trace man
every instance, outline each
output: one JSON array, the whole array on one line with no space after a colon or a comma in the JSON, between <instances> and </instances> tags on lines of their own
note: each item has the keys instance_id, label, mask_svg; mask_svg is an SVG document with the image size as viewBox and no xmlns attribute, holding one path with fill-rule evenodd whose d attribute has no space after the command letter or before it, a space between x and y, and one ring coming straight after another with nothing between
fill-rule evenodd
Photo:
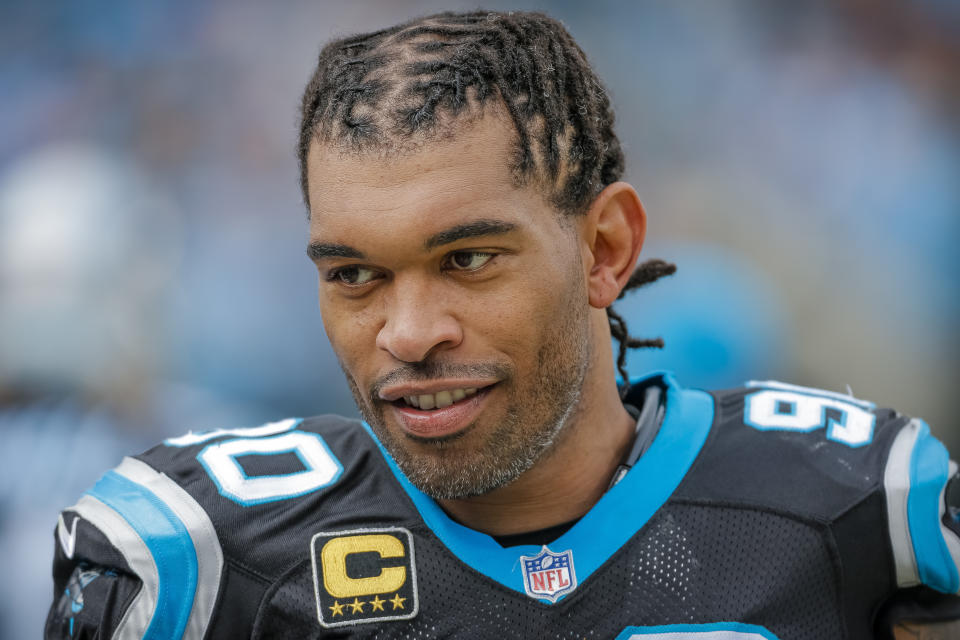
<instances>
[{"instance_id":1,"label":"man","mask_svg":"<svg viewBox=\"0 0 960 640\"><path fill-rule=\"evenodd\" d=\"M943 491L956 470L925 424L845 395L770 382L712 394L682 388L666 373L618 388L610 336L620 339L619 369L627 347L657 344L633 339L610 306L625 290L673 271L657 260L633 270L645 235L645 212L633 188L619 180L624 166L607 97L576 44L559 24L537 13L439 15L326 45L304 94L299 148L302 186L310 214L309 256L317 266L323 323L365 420L364 424L330 416L181 436L120 464L60 517L54 570L56 598L47 622L47 637L181 638L417 637L575 637L712 640L888 637L893 625L906 620L925 637L947 637L958 614L960 530Z\"/></svg>"}]
</instances>

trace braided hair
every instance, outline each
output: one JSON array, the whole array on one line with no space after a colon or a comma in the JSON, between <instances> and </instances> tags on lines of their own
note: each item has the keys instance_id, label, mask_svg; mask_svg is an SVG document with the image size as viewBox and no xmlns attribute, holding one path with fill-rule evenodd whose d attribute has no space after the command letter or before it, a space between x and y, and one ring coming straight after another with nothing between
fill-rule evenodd
<instances>
[{"instance_id":1,"label":"braided hair","mask_svg":"<svg viewBox=\"0 0 960 640\"><path fill-rule=\"evenodd\" d=\"M485 106L503 107L516 132L510 167L517 187L534 181L561 215L582 215L604 187L622 178L625 157L613 129L614 116L609 97L578 45L559 22L541 13L480 11L431 15L375 32L333 40L321 49L318 64L302 96L297 150L302 194L309 210L307 155L314 141L348 150L392 154L414 151L432 139L454 136L458 124L481 117ZM625 382L626 348L662 347L663 340L638 340L629 336L624 319L608 307L611 335L619 341L618 369ZM656 259L640 264L620 294L675 272L675 266Z\"/></svg>"}]
</instances>

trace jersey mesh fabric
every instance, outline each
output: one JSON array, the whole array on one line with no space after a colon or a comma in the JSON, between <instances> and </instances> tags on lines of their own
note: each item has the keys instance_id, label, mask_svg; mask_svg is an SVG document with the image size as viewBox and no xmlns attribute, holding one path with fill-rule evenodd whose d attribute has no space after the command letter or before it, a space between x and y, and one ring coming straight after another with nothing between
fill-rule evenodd
<instances>
[{"instance_id":1,"label":"jersey mesh fabric","mask_svg":"<svg viewBox=\"0 0 960 640\"><path fill-rule=\"evenodd\" d=\"M414 619L323 629L317 621L310 563L299 564L267 597L254 637L259 639L348 637L413 639L458 637L483 639L540 638L612 638L630 625L703 624L732 620L765 626L781 640L837 640L848 637L843 628L834 560L823 532L817 526L773 513L739 508L668 503L636 536L566 598L555 605L541 603L494 582L457 560L428 529L414 530L420 611Z\"/></svg>"}]
</instances>

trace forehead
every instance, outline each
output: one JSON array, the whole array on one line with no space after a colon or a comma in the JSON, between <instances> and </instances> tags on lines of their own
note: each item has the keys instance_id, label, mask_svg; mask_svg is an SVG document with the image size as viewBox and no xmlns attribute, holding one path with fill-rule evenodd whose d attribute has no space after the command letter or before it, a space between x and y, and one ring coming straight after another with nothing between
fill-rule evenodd
<instances>
[{"instance_id":1,"label":"forehead","mask_svg":"<svg viewBox=\"0 0 960 640\"><path fill-rule=\"evenodd\" d=\"M386 156L368 152L346 152L315 142L311 147L307 160L308 193L311 213L311 235L337 233L348 227L369 222L385 225L395 218L413 215L410 224L429 225L433 219L442 224L452 216L482 213L488 218L493 211L505 216L528 216L539 210L549 209L538 188L516 187L510 161L514 149L515 131L498 118L488 116L464 128L451 137L428 142L416 151Z\"/></svg>"}]
</instances>

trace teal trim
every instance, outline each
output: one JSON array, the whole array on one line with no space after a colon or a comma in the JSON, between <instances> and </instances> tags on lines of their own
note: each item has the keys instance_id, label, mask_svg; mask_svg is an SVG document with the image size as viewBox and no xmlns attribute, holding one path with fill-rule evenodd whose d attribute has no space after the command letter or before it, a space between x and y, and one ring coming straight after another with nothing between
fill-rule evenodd
<instances>
[{"instance_id":1,"label":"teal trim","mask_svg":"<svg viewBox=\"0 0 960 640\"><path fill-rule=\"evenodd\" d=\"M725 640L780 640L775 635L762 626L736 622L721 622L708 624L677 624L641 627L637 626L626 627L614 640L629 640L637 636L647 636L673 634L682 634L690 640L708 640L721 637ZM725 632L722 636L718 632Z\"/></svg>"},{"instance_id":2,"label":"teal trim","mask_svg":"<svg viewBox=\"0 0 960 640\"><path fill-rule=\"evenodd\" d=\"M929 426L921 420L920 428L910 461L910 487L907 504L908 522L920 579L923 584L945 593L956 593L960 587L960 578L943 536L940 519L940 505L941 495L949 476L949 455L945 447L930 434Z\"/></svg>"},{"instance_id":3,"label":"teal trim","mask_svg":"<svg viewBox=\"0 0 960 640\"><path fill-rule=\"evenodd\" d=\"M666 387L666 412L662 426L649 448L622 480L605 494L582 519L548 547L556 554L571 549L577 582L582 583L633 536L667 500L681 482L704 444L712 426L714 415L713 397L705 392L681 389L669 374L660 374ZM364 427L379 447L390 468L415 505L424 521L438 537L461 561L503 585L520 593L525 593L520 556L534 556L542 549L538 546L525 545L504 549L490 536L456 523L428 496L412 485L386 451L369 426L364 422Z\"/></svg>"},{"instance_id":4,"label":"teal trim","mask_svg":"<svg viewBox=\"0 0 960 640\"><path fill-rule=\"evenodd\" d=\"M187 529L166 503L143 486L113 471L108 471L87 493L107 505L125 519L144 542L153 558L158 574L158 597L152 618L142 640L173 640L181 638L189 618L197 587L198 563L195 549Z\"/></svg>"}]
</instances>

